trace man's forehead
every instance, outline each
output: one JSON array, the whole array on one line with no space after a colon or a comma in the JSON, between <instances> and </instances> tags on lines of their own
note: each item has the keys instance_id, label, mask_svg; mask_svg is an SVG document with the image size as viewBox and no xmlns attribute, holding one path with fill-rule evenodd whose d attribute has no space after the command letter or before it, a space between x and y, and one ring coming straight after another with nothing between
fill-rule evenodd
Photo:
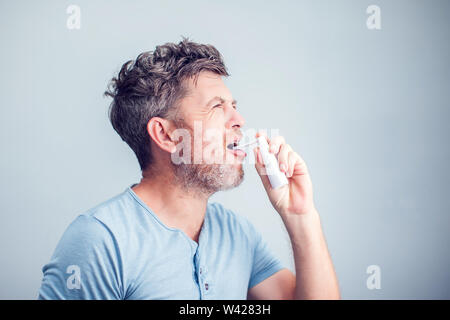
<instances>
[{"instance_id":1,"label":"man's forehead","mask_svg":"<svg viewBox=\"0 0 450 320\"><path fill-rule=\"evenodd\" d=\"M234 100L230 91L227 87L223 81L221 76L210 72L203 72L198 75L198 78L196 84L194 83L194 79L190 79L189 84L189 97L194 100L204 105L217 101L228 102L236 103L236 100Z\"/></svg>"}]
</instances>

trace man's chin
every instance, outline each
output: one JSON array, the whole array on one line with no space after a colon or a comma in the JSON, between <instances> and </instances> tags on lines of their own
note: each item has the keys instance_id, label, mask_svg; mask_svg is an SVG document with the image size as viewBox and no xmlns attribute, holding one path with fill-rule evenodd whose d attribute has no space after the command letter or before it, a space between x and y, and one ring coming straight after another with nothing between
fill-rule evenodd
<instances>
[{"instance_id":1,"label":"man's chin","mask_svg":"<svg viewBox=\"0 0 450 320\"><path fill-rule=\"evenodd\" d=\"M244 176L243 164L240 162L234 162L236 163L229 164L215 165L217 170L215 176L214 182L209 185L213 191L215 188L215 192L229 190L237 187L243 182Z\"/></svg>"},{"instance_id":2,"label":"man's chin","mask_svg":"<svg viewBox=\"0 0 450 320\"><path fill-rule=\"evenodd\" d=\"M184 164L174 165L174 172L178 183L188 190L194 190L196 189L203 193L212 194L218 191L228 190L238 186L242 183L244 176L244 172L242 163L235 163L231 164L199 164L195 165L189 164Z\"/></svg>"},{"instance_id":3,"label":"man's chin","mask_svg":"<svg viewBox=\"0 0 450 320\"><path fill-rule=\"evenodd\" d=\"M231 165L230 164L231 169L229 174L228 174L226 178L230 180L225 182L224 183L224 188L221 190L228 190L237 187L243 182L244 176L244 172L242 163L236 163Z\"/></svg>"}]
</instances>

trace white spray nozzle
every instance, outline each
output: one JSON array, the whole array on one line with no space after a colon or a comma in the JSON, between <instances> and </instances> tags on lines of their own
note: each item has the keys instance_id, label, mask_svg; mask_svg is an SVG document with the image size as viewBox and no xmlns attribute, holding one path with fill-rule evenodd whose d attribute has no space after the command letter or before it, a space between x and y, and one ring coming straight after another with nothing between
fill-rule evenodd
<instances>
[{"instance_id":1,"label":"white spray nozzle","mask_svg":"<svg viewBox=\"0 0 450 320\"><path fill-rule=\"evenodd\" d=\"M241 149L253 146L253 145L257 145L258 144L258 140L253 140L255 141L252 141L248 143L241 145L237 145L232 148L234 149Z\"/></svg>"}]
</instances>

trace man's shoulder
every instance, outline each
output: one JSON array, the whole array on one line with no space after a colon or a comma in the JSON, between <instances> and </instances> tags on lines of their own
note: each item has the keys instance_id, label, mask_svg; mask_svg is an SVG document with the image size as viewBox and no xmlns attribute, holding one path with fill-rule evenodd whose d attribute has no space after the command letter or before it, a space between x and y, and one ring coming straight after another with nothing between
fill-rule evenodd
<instances>
[{"instance_id":1,"label":"man's shoulder","mask_svg":"<svg viewBox=\"0 0 450 320\"><path fill-rule=\"evenodd\" d=\"M86 249L101 245L116 250L118 245L120 247L127 245L128 241L127 237L136 233L136 228L143 223L137 219L142 215L138 206L133 200L127 189L92 207L78 214L66 229L60 241L59 246L63 249L74 246ZM83 252L80 248L76 250Z\"/></svg>"},{"instance_id":2,"label":"man's shoulder","mask_svg":"<svg viewBox=\"0 0 450 320\"><path fill-rule=\"evenodd\" d=\"M93 233L95 230L99 231L102 229L115 238L120 238L134 228L140 222L135 220L139 218L139 208L133 200L127 189L120 193L119 193L81 213L76 217L69 228L75 229L79 230L85 228ZM97 232L97 236L101 235L101 232Z\"/></svg>"},{"instance_id":3,"label":"man's shoulder","mask_svg":"<svg viewBox=\"0 0 450 320\"><path fill-rule=\"evenodd\" d=\"M134 204L131 198L127 188L126 190L111 197L101 202L87 210L81 213L80 215L90 217L100 221L104 223L120 223L120 221L125 219L131 215L134 210L132 210Z\"/></svg>"}]
</instances>

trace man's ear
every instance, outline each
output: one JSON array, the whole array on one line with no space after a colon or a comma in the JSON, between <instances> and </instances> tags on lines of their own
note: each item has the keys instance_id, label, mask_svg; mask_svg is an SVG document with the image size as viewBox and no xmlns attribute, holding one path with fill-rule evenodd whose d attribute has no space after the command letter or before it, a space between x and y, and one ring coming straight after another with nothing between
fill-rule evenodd
<instances>
[{"instance_id":1,"label":"man's ear","mask_svg":"<svg viewBox=\"0 0 450 320\"><path fill-rule=\"evenodd\" d=\"M158 117L154 117L149 120L147 127L147 131L155 143L157 145L163 150L172 153L176 151L176 142L172 140L172 132L174 128L173 123L169 120L162 118Z\"/></svg>"}]
</instances>

